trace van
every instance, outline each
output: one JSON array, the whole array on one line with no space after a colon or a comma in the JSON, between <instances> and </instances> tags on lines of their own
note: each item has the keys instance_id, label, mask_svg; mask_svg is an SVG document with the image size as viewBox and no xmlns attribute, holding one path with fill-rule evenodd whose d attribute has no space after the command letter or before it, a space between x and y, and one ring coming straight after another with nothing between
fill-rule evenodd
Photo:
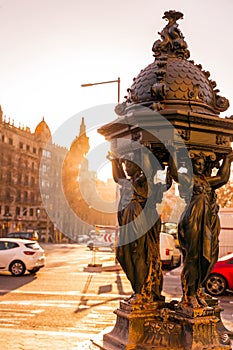
<instances>
[{"instance_id":1,"label":"van","mask_svg":"<svg viewBox=\"0 0 233 350\"><path fill-rule=\"evenodd\" d=\"M181 252L179 248L173 235L161 231L160 236L160 254L161 258L162 266L167 268L171 268L179 266L181 263Z\"/></svg>"},{"instance_id":2,"label":"van","mask_svg":"<svg viewBox=\"0 0 233 350\"><path fill-rule=\"evenodd\" d=\"M38 235L37 231L33 231L34 230L30 231L18 231L7 233L6 236L8 238L18 238L31 240L36 241L38 241Z\"/></svg>"}]
</instances>

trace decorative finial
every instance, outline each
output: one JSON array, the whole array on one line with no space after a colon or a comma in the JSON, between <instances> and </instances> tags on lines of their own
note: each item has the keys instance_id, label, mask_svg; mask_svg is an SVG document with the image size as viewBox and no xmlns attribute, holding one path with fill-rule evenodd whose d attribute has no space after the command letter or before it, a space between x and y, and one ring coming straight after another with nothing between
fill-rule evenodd
<instances>
[{"instance_id":1,"label":"decorative finial","mask_svg":"<svg viewBox=\"0 0 233 350\"><path fill-rule=\"evenodd\" d=\"M169 22L162 31L158 33L161 37L162 40L156 40L153 45L152 50L156 58L160 56L165 54L182 58L188 59L190 56L189 50L187 48L187 44L184 39L184 37L178 27L177 20L183 19L183 14L180 12L174 10L170 10L165 12L163 18Z\"/></svg>"}]
</instances>

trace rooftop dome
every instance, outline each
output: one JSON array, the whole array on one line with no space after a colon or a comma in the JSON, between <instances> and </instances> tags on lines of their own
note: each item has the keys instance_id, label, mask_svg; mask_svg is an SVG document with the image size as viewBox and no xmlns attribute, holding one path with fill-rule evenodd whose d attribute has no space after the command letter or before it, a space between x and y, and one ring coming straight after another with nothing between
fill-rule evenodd
<instances>
[{"instance_id":1,"label":"rooftop dome","mask_svg":"<svg viewBox=\"0 0 233 350\"><path fill-rule=\"evenodd\" d=\"M40 123L39 123L35 129L35 135L44 141L48 141L51 137L51 133L50 129L44 119L44 116L42 120Z\"/></svg>"},{"instance_id":2,"label":"rooftop dome","mask_svg":"<svg viewBox=\"0 0 233 350\"><path fill-rule=\"evenodd\" d=\"M124 103L115 110L119 114L123 113L122 109L129 108L133 105L138 104L154 109L152 110L160 111L166 109L185 109L193 112L218 115L229 107L229 101L224 97L218 95L219 90L216 89L216 83L209 79L210 73L203 70L201 65L196 65L193 60L188 60L190 54L183 36L176 21L183 18L183 14L176 11L166 11L163 17L169 22L160 33L161 39L155 41L152 49L155 58L154 62L141 71L138 76L134 79L131 88L127 90L128 94Z\"/></svg>"}]
</instances>

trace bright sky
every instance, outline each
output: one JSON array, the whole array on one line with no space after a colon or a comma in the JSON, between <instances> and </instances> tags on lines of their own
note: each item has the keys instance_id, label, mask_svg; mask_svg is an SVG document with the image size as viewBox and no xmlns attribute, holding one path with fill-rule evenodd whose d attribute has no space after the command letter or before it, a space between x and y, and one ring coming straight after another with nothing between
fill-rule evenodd
<instances>
[{"instance_id":1,"label":"bright sky","mask_svg":"<svg viewBox=\"0 0 233 350\"><path fill-rule=\"evenodd\" d=\"M153 60L151 48L155 40L159 38L158 31L162 30L167 23L161 18L166 10L180 10L184 15L184 19L179 21L179 27L184 35L193 60L211 73L211 79L216 81L221 95L228 98L232 106L223 114L229 116L233 114L233 92L232 73L233 51L232 45L233 29L232 22L233 0L199 0L193 1L179 0L111 0L0 0L0 41L1 53L0 76L0 103L7 118L14 119L16 125L27 125L33 131L43 116L53 133L70 118L80 112L85 118L85 110L98 105L117 102L117 83L81 88L82 83L106 81L121 78L121 101L123 101L127 88L131 86L134 77ZM91 122L98 124L98 119Z\"/></svg>"}]
</instances>

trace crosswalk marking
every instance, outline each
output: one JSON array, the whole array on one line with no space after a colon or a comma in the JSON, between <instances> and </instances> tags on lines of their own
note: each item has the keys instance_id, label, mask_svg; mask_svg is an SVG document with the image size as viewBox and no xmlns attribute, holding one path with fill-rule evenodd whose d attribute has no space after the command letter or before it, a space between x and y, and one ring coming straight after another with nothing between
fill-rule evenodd
<instances>
[{"instance_id":1,"label":"crosswalk marking","mask_svg":"<svg viewBox=\"0 0 233 350\"><path fill-rule=\"evenodd\" d=\"M87 315L82 318L83 332L83 338L81 338L86 340L87 334L99 333L99 329L96 328L96 324L104 327L112 325L115 319L115 315L113 313L114 310L118 301L114 300L110 300L108 305L98 305L98 300L94 299L87 300L85 304L79 303L78 305L78 301L73 300L69 300L66 302L59 300L54 300L50 301L46 300L27 300L17 301L17 308L15 301L6 301L2 300L0 303L0 328L4 328L11 327L22 324L22 322L39 314L46 311L46 307L67 308L82 310L88 309L90 310ZM29 307L33 305L34 306L34 310L26 310L21 308L27 306ZM75 327L69 330L72 332L77 332ZM100 320L100 314L102 315Z\"/></svg>"},{"instance_id":2,"label":"crosswalk marking","mask_svg":"<svg viewBox=\"0 0 233 350\"><path fill-rule=\"evenodd\" d=\"M2 307L1 309L0 320L0 324L1 328L9 327L13 327L17 325L19 325L24 321L28 320L28 318L33 317L34 317L38 314L43 312L45 310L40 309L32 310L23 310L19 308L14 308L12 311L12 308L6 307ZM5 303L6 305L8 304L9 306L9 303Z\"/></svg>"}]
</instances>

